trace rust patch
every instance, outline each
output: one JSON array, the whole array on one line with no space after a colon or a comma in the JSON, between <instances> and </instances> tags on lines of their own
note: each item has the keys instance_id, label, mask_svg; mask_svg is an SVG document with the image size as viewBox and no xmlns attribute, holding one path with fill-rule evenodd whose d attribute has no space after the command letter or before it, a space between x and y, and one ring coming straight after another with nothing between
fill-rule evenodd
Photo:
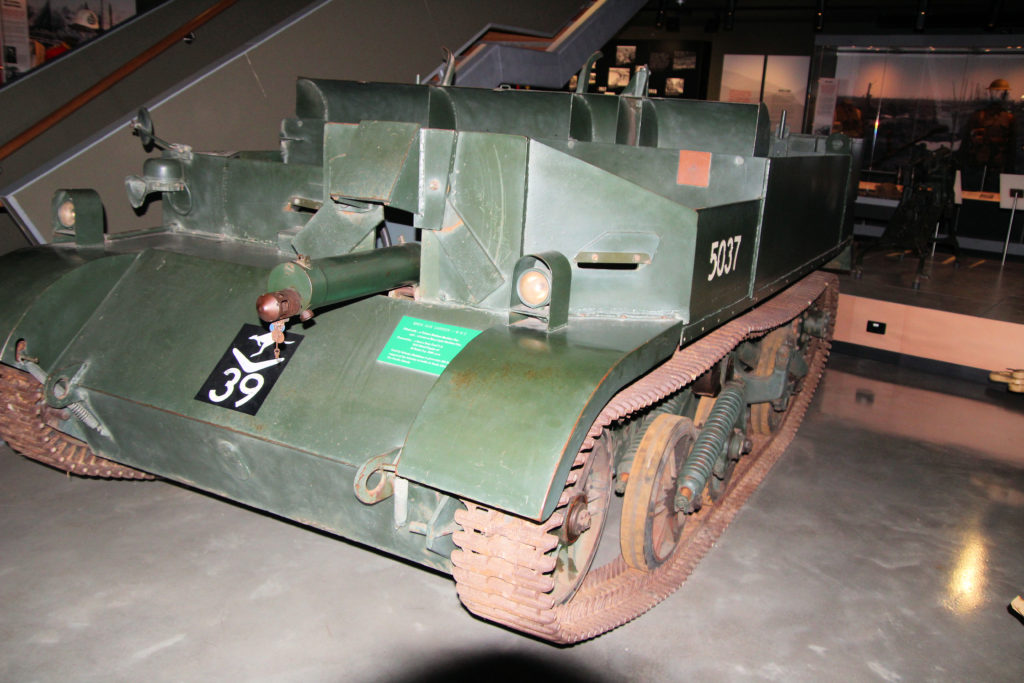
<instances>
[{"instance_id":1,"label":"rust patch","mask_svg":"<svg viewBox=\"0 0 1024 683\"><path fill-rule=\"evenodd\" d=\"M447 234L455 231L459 227L463 225L463 222L460 218L457 222L450 226L443 226L439 232Z\"/></svg>"},{"instance_id":2,"label":"rust patch","mask_svg":"<svg viewBox=\"0 0 1024 683\"><path fill-rule=\"evenodd\" d=\"M461 391L464 390L472 384L476 376L475 373L463 371L453 371L449 373L448 372L449 380L454 388Z\"/></svg>"},{"instance_id":3,"label":"rust patch","mask_svg":"<svg viewBox=\"0 0 1024 683\"><path fill-rule=\"evenodd\" d=\"M537 369L532 368L525 371L523 375L528 381L546 381L551 379L553 374L554 374L551 368Z\"/></svg>"}]
</instances>

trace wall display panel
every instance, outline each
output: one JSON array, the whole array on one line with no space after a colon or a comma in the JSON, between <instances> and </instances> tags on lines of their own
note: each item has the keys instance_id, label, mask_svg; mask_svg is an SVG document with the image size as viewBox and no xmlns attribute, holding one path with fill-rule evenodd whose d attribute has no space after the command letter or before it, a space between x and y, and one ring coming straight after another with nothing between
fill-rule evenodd
<instances>
[{"instance_id":1,"label":"wall display panel","mask_svg":"<svg viewBox=\"0 0 1024 683\"><path fill-rule=\"evenodd\" d=\"M789 128L800 133L800 123L803 119L811 58L804 56L758 55L726 54L723 58L723 72L720 99L727 102L757 103L763 101L768 109L772 126L778 125L785 110Z\"/></svg>"},{"instance_id":2,"label":"wall display panel","mask_svg":"<svg viewBox=\"0 0 1024 683\"><path fill-rule=\"evenodd\" d=\"M29 38L27 9L23 0L4 0L0 5L0 84L15 78L32 67L33 59L33 52Z\"/></svg>"},{"instance_id":3,"label":"wall display panel","mask_svg":"<svg viewBox=\"0 0 1024 683\"><path fill-rule=\"evenodd\" d=\"M1011 221L1011 211L1000 207L1000 178L1024 169L1024 35L962 35L820 36L812 62L812 89L806 121L814 133L840 132L863 141L860 192L854 211L856 227L863 235L897 234L918 200L940 204L943 218L925 230L943 249L952 246L999 253L1004 249L1009 224L1009 253L1018 253L1024 240L1020 214Z\"/></svg>"},{"instance_id":4,"label":"wall display panel","mask_svg":"<svg viewBox=\"0 0 1024 683\"><path fill-rule=\"evenodd\" d=\"M720 100L728 102L751 103L756 103L760 101L765 59L764 55L749 55L727 54L723 56L723 68L722 83L720 91Z\"/></svg>"},{"instance_id":5,"label":"wall display panel","mask_svg":"<svg viewBox=\"0 0 1024 683\"><path fill-rule=\"evenodd\" d=\"M769 111L772 124L777 126L783 111L787 111L787 127L800 133L800 123L803 119L806 99L810 58L806 56L791 56L767 55L766 60L762 99Z\"/></svg>"},{"instance_id":6,"label":"wall display panel","mask_svg":"<svg viewBox=\"0 0 1024 683\"><path fill-rule=\"evenodd\" d=\"M998 191L998 174L1024 169L1024 159L1018 142L1024 139L1024 55L981 53L902 53L840 50L835 63L836 101L832 130L864 139L864 170L883 176L897 174L910 160L915 146L922 145L931 152L945 147L954 154L963 173L964 189Z\"/></svg>"},{"instance_id":7,"label":"wall display panel","mask_svg":"<svg viewBox=\"0 0 1024 683\"><path fill-rule=\"evenodd\" d=\"M692 99L706 99L710 50L710 42L700 41L617 40L607 44L601 50L604 57L597 62L591 75L589 91L594 92L619 92L627 86L639 66L649 67L648 95L659 97L676 97ZM573 76L568 85L569 89L575 89L577 76Z\"/></svg>"}]
</instances>

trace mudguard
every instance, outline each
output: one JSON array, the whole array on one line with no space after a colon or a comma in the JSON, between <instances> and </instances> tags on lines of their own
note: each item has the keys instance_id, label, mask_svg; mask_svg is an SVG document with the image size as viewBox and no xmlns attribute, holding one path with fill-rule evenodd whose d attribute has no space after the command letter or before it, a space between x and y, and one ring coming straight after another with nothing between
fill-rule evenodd
<instances>
[{"instance_id":1,"label":"mudguard","mask_svg":"<svg viewBox=\"0 0 1024 683\"><path fill-rule=\"evenodd\" d=\"M552 513L573 461L599 411L616 391L673 353L679 338L680 322L662 320L642 323L594 320L553 334L513 326L492 328L477 336L449 365L429 393L409 432L397 467L398 475L467 499L486 501L488 505L536 520L544 519Z\"/></svg>"},{"instance_id":2,"label":"mudguard","mask_svg":"<svg viewBox=\"0 0 1024 683\"><path fill-rule=\"evenodd\" d=\"M0 261L0 272L4 274L5 296L0 297L0 330L7 333L0 341L0 361L14 365L18 340L29 338L33 339L32 348L24 350L46 369L108 293L112 286L131 264L133 256L120 256L113 258L101 251L83 250L52 246L27 248L5 255Z\"/></svg>"}]
</instances>

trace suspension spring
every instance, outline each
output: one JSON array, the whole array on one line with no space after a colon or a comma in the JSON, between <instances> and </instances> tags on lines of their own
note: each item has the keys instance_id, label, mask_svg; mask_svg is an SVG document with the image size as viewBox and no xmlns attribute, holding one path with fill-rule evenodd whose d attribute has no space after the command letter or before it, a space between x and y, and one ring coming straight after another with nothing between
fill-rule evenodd
<instances>
[{"instance_id":1,"label":"suspension spring","mask_svg":"<svg viewBox=\"0 0 1024 683\"><path fill-rule=\"evenodd\" d=\"M701 495L721 454L727 449L734 426L738 423L745 405L744 381L735 378L724 385L703 427L700 432L680 474L675 504L676 508L687 514L693 513L700 507Z\"/></svg>"},{"instance_id":2,"label":"suspension spring","mask_svg":"<svg viewBox=\"0 0 1024 683\"><path fill-rule=\"evenodd\" d=\"M80 402L75 402L67 405L66 409L70 412L87 427L96 431L104 436L109 436L109 433L101 422Z\"/></svg>"}]
</instances>

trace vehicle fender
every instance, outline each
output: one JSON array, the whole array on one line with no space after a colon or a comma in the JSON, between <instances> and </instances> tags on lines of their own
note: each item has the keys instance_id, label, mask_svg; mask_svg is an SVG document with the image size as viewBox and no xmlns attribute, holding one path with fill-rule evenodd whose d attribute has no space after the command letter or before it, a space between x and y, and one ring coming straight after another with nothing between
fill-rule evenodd
<instances>
[{"instance_id":1,"label":"vehicle fender","mask_svg":"<svg viewBox=\"0 0 1024 683\"><path fill-rule=\"evenodd\" d=\"M505 326L488 329L476 337L450 363L433 386L412 425L397 464L397 475L436 489L535 520L545 519L554 509L576 455L598 413L615 392L669 356L676 347L679 329L669 321L631 326L611 321L581 330L571 328L550 334L538 330Z\"/></svg>"},{"instance_id":2,"label":"vehicle fender","mask_svg":"<svg viewBox=\"0 0 1024 683\"><path fill-rule=\"evenodd\" d=\"M52 362L131 264L132 256L109 257L101 250L78 250L66 247L41 246L18 250L0 258L0 271L4 276L5 296L0 297L0 360L9 364L15 364L16 344L21 339L28 340L27 354L37 359L45 368L47 362Z\"/></svg>"}]
</instances>

